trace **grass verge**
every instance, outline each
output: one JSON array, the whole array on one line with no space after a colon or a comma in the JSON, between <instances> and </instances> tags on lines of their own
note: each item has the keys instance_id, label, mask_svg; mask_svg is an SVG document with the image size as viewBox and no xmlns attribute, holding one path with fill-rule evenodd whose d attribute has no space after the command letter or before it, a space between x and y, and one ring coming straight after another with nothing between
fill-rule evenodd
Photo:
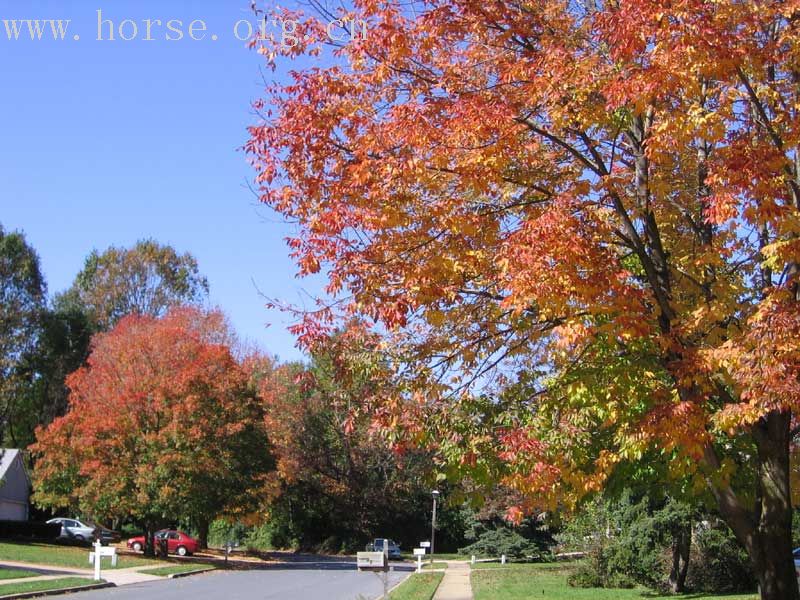
<instances>
[{"instance_id":1,"label":"grass verge","mask_svg":"<svg viewBox=\"0 0 800 600\"><path fill-rule=\"evenodd\" d=\"M90 549L71 546L64 546L55 544L8 542L0 542L0 561L4 560L56 566L91 569L92 567L88 560ZM132 567L145 564L152 561L143 558L132 556L119 556L116 568ZM112 568L110 559L104 559L103 569Z\"/></svg>"},{"instance_id":2,"label":"grass verge","mask_svg":"<svg viewBox=\"0 0 800 600\"><path fill-rule=\"evenodd\" d=\"M432 566L430 562L423 562L422 566L423 570L438 569L447 569L447 562L437 562L435 561Z\"/></svg>"},{"instance_id":3,"label":"grass verge","mask_svg":"<svg viewBox=\"0 0 800 600\"><path fill-rule=\"evenodd\" d=\"M0 584L0 597L8 595L23 593L45 591L66 588L76 587L95 583L92 579L77 577L67 577L58 579L21 582L10 584Z\"/></svg>"},{"instance_id":4,"label":"grass verge","mask_svg":"<svg viewBox=\"0 0 800 600\"><path fill-rule=\"evenodd\" d=\"M13 579L31 577L39 575L39 573L32 571L20 569L12 568L0 568L0 580Z\"/></svg>"},{"instance_id":5,"label":"grass verge","mask_svg":"<svg viewBox=\"0 0 800 600\"><path fill-rule=\"evenodd\" d=\"M573 567L558 563L553 564L528 564L502 565L506 568L488 567L472 570L471 578L474 600L528 600L533 597L539 600L637 600L645 598L665 598L693 600L756 600L757 596L753 594L718 595L710 594L663 595L641 587L632 589L576 588L568 585L567 578Z\"/></svg>"},{"instance_id":6,"label":"grass verge","mask_svg":"<svg viewBox=\"0 0 800 600\"><path fill-rule=\"evenodd\" d=\"M470 556L466 556L455 553L441 553L437 552L433 555L435 560L469 560ZM410 560L416 563L416 556L411 553L403 552L401 557L406 560ZM425 560L430 561L430 554L426 554L423 558L423 563Z\"/></svg>"},{"instance_id":7,"label":"grass verge","mask_svg":"<svg viewBox=\"0 0 800 600\"><path fill-rule=\"evenodd\" d=\"M199 571L210 571L215 569L215 567L206 565L198 565L174 565L149 569L140 570L137 572L164 577L171 575Z\"/></svg>"},{"instance_id":8,"label":"grass verge","mask_svg":"<svg viewBox=\"0 0 800 600\"><path fill-rule=\"evenodd\" d=\"M433 572L429 573L415 573L409 576L402 584L389 594L389 600L431 600L437 589L444 575L443 573Z\"/></svg>"},{"instance_id":9,"label":"grass verge","mask_svg":"<svg viewBox=\"0 0 800 600\"><path fill-rule=\"evenodd\" d=\"M471 566L471 570L506 569L536 569L545 571L549 569L557 570L564 568L564 563L515 563L507 562L506 564L502 564L499 562L479 562Z\"/></svg>"}]
</instances>

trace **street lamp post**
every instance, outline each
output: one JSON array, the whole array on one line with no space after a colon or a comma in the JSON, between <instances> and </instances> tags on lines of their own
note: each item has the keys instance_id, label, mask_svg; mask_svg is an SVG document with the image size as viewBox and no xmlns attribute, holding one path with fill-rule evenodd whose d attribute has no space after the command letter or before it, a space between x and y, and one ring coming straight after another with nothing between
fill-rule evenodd
<instances>
[{"instance_id":1,"label":"street lamp post","mask_svg":"<svg viewBox=\"0 0 800 600\"><path fill-rule=\"evenodd\" d=\"M434 549L436 518L437 500L440 493L437 489L432 491L433 503L432 521L431 540L431 569L433 567L434 558L433 560Z\"/></svg>"}]
</instances>

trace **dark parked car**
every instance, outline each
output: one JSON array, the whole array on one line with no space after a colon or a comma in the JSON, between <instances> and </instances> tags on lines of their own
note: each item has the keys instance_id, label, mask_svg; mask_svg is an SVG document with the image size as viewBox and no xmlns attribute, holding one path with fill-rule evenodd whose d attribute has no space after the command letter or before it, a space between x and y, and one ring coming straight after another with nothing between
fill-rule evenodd
<instances>
[{"instance_id":1,"label":"dark parked car","mask_svg":"<svg viewBox=\"0 0 800 600\"><path fill-rule=\"evenodd\" d=\"M400 544L395 542L394 540L382 538L375 538L372 543L367 545L366 550L368 551L383 552L384 541L388 541L388 557L391 559L399 559L402 557L400 549Z\"/></svg>"},{"instance_id":2,"label":"dark parked car","mask_svg":"<svg viewBox=\"0 0 800 600\"><path fill-rule=\"evenodd\" d=\"M185 533L177 530L160 530L154 534L156 549L158 551L164 540L166 540L168 553L183 556L195 553L199 548L199 542ZM145 546L145 536L137 536L127 540L127 547L138 552L143 550Z\"/></svg>"}]
</instances>

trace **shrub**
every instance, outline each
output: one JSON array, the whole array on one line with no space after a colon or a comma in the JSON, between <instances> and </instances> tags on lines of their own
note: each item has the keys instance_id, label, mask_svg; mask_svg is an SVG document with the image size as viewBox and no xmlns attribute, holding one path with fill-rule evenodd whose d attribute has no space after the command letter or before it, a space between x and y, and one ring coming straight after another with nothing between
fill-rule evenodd
<instances>
[{"instance_id":1,"label":"shrub","mask_svg":"<svg viewBox=\"0 0 800 600\"><path fill-rule=\"evenodd\" d=\"M572 573L568 576L567 581L570 586L582 588L596 588L603 587L603 580L600 574L600 569L588 559L580 562Z\"/></svg>"},{"instance_id":2,"label":"shrub","mask_svg":"<svg viewBox=\"0 0 800 600\"><path fill-rule=\"evenodd\" d=\"M219 519L212 522L209 527L208 542L210 546L219 547L223 546L229 541L238 542L242 544L249 532L249 528L239 523L232 523Z\"/></svg>"},{"instance_id":3,"label":"shrub","mask_svg":"<svg viewBox=\"0 0 800 600\"><path fill-rule=\"evenodd\" d=\"M752 591L755 587L756 581L745 552L725 524L714 523L709 526L699 527L695 533L687 580L688 587L697 591L720 592L743 592Z\"/></svg>"},{"instance_id":4,"label":"shrub","mask_svg":"<svg viewBox=\"0 0 800 600\"><path fill-rule=\"evenodd\" d=\"M263 524L263 525L251 528L248 533L244 541L245 544L249 550L264 551L279 548L288 547L288 545L282 544L280 539L276 539L273 528L270 524Z\"/></svg>"},{"instance_id":5,"label":"shrub","mask_svg":"<svg viewBox=\"0 0 800 600\"><path fill-rule=\"evenodd\" d=\"M568 584L574 587L589 588L593 587L608 588L633 588L636 584L636 579L623 569L628 568L632 560L624 555L627 550L616 542L611 540L604 540L592 548L587 554L585 558L578 563L576 568L568 577Z\"/></svg>"},{"instance_id":6,"label":"shrub","mask_svg":"<svg viewBox=\"0 0 800 600\"><path fill-rule=\"evenodd\" d=\"M508 527L500 527L486 531L473 543L458 550L460 554L488 557L496 557L502 555L512 558L540 558L546 549L543 545L525 537Z\"/></svg>"}]
</instances>

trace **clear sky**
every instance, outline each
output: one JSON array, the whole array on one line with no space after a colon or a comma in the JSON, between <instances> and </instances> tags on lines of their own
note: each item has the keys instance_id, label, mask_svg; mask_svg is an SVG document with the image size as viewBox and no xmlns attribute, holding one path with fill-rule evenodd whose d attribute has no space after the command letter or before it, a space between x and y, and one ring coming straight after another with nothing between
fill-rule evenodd
<instances>
[{"instance_id":1,"label":"clear sky","mask_svg":"<svg viewBox=\"0 0 800 600\"><path fill-rule=\"evenodd\" d=\"M301 356L286 328L288 317L267 310L260 294L310 306L309 295L319 291L320 281L297 280L283 240L291 228L258 202L246 185L254 176L240 148L247 139L246 126L256 120L249 103L263 93L263 78L277 77L271 72L262 73L260 58L235 37L234 25L243 18L255 23L248 0L169 1L165 0L0 0L0 221L7 230L21 229L39 254L51 294L68 287L89 251L115 245L129 246L141 238L152 237L195 255L211 286L211 300L228 314L240 335L287 360ZM70 19L64 41L54 41L48 24L41 41L32 41L26 23L17 40L9 40L3 19ZM116 27L115 40L98 41L97 10ZM198 41L189 39L189 23L200 19L193 32ZM136 22L123 24L122 34L131 41L120 40L119 26L126 18ZM144 18L152 21L149 41ZM102 36L108 38L110 25L104 23ZM239 36L246 35L246 26L240 23Z\"/></svg>"}]
</instances>

